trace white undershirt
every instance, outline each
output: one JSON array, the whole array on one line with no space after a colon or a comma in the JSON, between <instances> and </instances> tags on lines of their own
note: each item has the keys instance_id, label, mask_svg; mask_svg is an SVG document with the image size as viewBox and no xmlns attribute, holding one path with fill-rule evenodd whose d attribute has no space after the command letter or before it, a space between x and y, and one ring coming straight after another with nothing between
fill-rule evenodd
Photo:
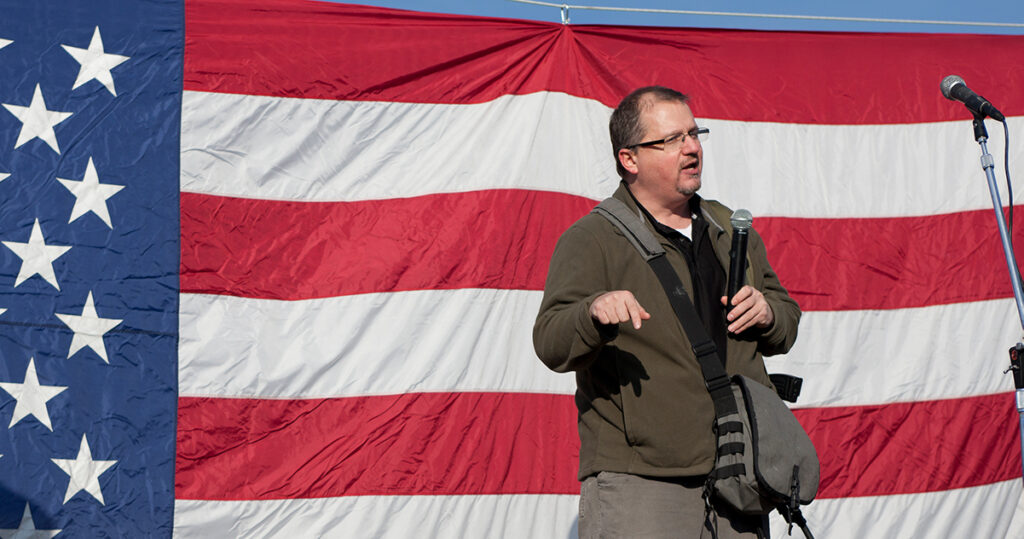
<instances>
[{"instance_id":1,"label":"white undershirt","mask_svg":"<svg viewBox=\"0 0 1024 539\"><path fill-rule=\"evenodd\" d=\"M692 223L694 218L696 218L696 214L691 214L691 224L684 228L680 229L674 229L678 232L684 236L692 241Z\"/></svg>"}]
</instances>

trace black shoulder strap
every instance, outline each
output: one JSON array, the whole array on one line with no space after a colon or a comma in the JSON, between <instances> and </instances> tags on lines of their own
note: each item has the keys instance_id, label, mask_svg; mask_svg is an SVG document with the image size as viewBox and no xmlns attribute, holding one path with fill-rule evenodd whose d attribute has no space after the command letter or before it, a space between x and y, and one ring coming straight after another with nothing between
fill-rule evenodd
<instances>
[{"instance_id":1,"label":"black shoulder strap","mask_svg":"<svg viewBox=\"0 0 1024 539\"><path fill-rule=\"evenodd\" d=\"M723 367L715 344L702 325L691 300L688 296L678 275L671 266L660 243L645 225L642 218L628 208L625 203L613 198L606 198L592 212L603 216L620 229L654 271L665 291L675 313L688 337L701 368L706 387L713 399L717 418L738 412L728 376Z\"/></svg>"}]
</instances>

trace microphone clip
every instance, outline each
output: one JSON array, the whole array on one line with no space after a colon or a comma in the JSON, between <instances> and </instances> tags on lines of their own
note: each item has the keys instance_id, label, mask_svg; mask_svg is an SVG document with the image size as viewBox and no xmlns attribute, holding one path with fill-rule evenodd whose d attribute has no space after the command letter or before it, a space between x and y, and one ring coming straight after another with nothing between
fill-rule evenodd
<instances>
[{"instance_id":1,"label":"microphone clip","mask_svg":"<svg viewBox=\"0 0 1024 539\"><path fill-rule=\"evenodd\" d=\"M988 141L988 133L984 121L987 115L969 108L967 109L972 112L974 119L971 121L974 129L974 137L977 142Z\"/></svg>"}]
</instances>

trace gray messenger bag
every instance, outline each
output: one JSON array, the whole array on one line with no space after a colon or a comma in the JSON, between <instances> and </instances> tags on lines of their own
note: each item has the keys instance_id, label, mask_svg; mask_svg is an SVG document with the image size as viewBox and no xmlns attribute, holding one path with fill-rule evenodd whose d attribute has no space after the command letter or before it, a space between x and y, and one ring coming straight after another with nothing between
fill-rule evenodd
<instances>
[{"instance_id":1,"label":"gray messenger bag","mask_svg":"<svg viewBox=\"0 0 1024 539\"><path fill-rule=\"evenodd\" d=\"M799 506L808 504L816 497L820 476L820 466L816 451L806 432L775 390L744 376L727 376L713 340L707 335L692 303L667 259L663 248L641 219L620 201L608 197L592 211L603 216L621 230L651 267L666 291L671 304L687 335L701 367L706 386L712 398L716 415L714 426L718 447L714 469L708 477L704 495L716 497L743 513L763 515L777 509L790 525L797 524L808 539L813 539Z\"/></svg>"}]
</instances>

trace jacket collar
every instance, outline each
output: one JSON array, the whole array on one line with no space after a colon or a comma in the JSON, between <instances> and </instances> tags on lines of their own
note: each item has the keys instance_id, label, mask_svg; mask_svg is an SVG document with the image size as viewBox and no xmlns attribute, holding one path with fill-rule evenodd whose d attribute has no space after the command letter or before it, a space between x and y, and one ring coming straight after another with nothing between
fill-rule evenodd
<instances>
[{"instance_id":1,"label":"jacket collar","mask_svg":"<svg viewBox=\"0 0 1024 539\"><path fill-rule=\"evenodd\" d=\"M729 253L731 238L731 227L726 219L727 226L723 226L722 221L722 213L716 218L712 205L698 195L694 195L694 199L691 199L691 210L696 206L708 224L708 233L711 240L712 248L723 267L728 271L729 263ZM641 208L624 181L620 181L620 185L612 196L626 204L631 211L638 215L663 246L672 246L671 242L657 230ZM748 263L747 271L749 280L751 276L751 269ZM720 204L717 208L723 208Z\"/></svg>"},{"instance_id":2,"label":"jacket collar","mask_svg":"<svg viewBox=\"0 0 1024 539\"><path fill-rule=\"evenodd\" d=\"M657 232L652 222L653 218L645 208L641 208L641 206L629 189L625 181L623 179L612 196L626 204L632 212L636 213L652 230L652 232ZM690 201L690 209L692 213L701 215L709 224L709 230L713 233L719 233L724 232L724 229L712 215L707 206L707 203L698 194L694 194Z\"/></svg>"}]
</instances>

